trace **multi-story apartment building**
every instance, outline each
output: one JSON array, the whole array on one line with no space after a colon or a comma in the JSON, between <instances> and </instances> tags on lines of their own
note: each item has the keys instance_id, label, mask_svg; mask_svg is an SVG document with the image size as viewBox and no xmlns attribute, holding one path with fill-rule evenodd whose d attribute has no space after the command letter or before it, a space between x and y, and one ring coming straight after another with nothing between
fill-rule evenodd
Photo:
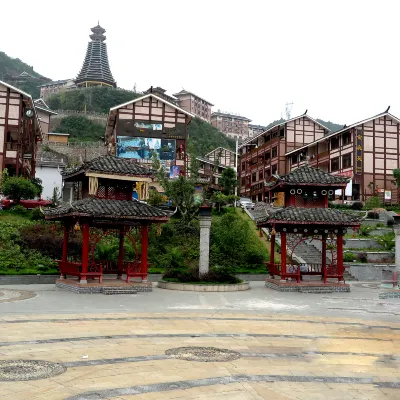
<instances>
[{"instance_id":1,"label":"multi-story apartment building","mask_svg":"<svg viewBox=\"0 0 400 400\"><path fill-rule=\"evenodd\" d=\"M76 88L76 85L73 79L64 79L66 80L61 80L47 83L39 86L40 88L40 97L44 99L45 101L53 94Z\"/></svg>"},{"instance_id":2,"label":"multi-story apartment building","mask_svg":"<svg viewBox=\"0 0 400 400\"><path fill-rule=\"evenodd\" d=\"M41 127L41 129L43 136L43 141L46 142L48 141L48 136L50 124L50 119L52 115L57 115L57 113L51 110L42 98L41 98L34 101L35 106L38 116Z\"/></svg>"},{"instance_id":3,"label":"multi-story apartment building","mask_svg":"<svg viewBox=\"0 0 400 400\"><path fill-rule=\"evenodd\" d=\"M249 124L249 137L253 137L267 130L267 128L263 126L259 125L257 125Z\"/></svg>"},{"instance_id":4,"label":"multi-story apartment building","mask_svg":"<svg viewBox=\"0 0 400 400\"><path fill-rule=\"evenodd\" d=\"M400 120L389 113L389 109L384 112L375 116L353 124L314 141L308 144L286 152L286 171L290 171L307 162L327 172L352 178L347 191L347 195L340 194L348 200L357 200L366 201L369 197L377 194L383 202L396 204L400 202L399 191L393 177L393 169L400 168Z\"/></svg>"},{"instance_id":5,"label":"multi-story apartment building","mask_svg":"<svg viewBox=\"0 0 400 400\"><path fill-rule=\"evenodd\" d=\"M227 136L232 138L241 141L248 139L249 135L249 123L251 120L247 118L242 116L225 113L219 112L213 112L211 116L211 124Z\"/></svg>"},{"instance_id":6,"label":"multi-story apartment building","mask_svg":"<svg viewBox=\"0 0 400 400\"><path fill-rule=\"evenodd\" d=\"M178 99L179 103L179 107L188 112L210 123L211 116L211 112L213 104L200 97L193 93L186 90L181 90L181 91L173 95Z\"/></svg>"},{"instance_id":7,"label":"multi-story apartment building","mask_svg":"<svg viewBox=\"0 0 400 400\"><path fill-rule=\"evenodd\" d=\"M0 81L0 174L6 167L10 175L24 176L32 179L35 175L35 164L36 160L37 144L42 138L41 125L39 121L37 112L32 97L28 94L4 82Z\"/></svg>"},{"instance_id":8,"label":"multi-story apartment building","mask_svg":"<svg viewBox=\"0 0 400 400\"><path fill-rule=\"evenodd\" d=\"M222 147L219 147L214 150L206 154L205 157L206 158L210 160L219 165L235 168L236 167L235 152L229 150Z\"/></svg>"},{"instance_id":9,"label":"multi-story apartment building","mask_svg":"<svg viewBox=\"0 0 400 400\"><path fill-rule=\"evenodd\" d=\"M263 132L249 139L239 146L239 179L240 195L250 197L255 201L265 201L267 196L265 189L265 181L268 181L274 174L284 174L288 172L286 160L286 154L305 145L322 138L331 131L314 119L305 114L278 124L274 125Z\"/></svg>"},{"instance_id":10,"label":"multi-story apartment building","mask_svg":"<svg viewBox=\"0 0 400 400\"><path fill-rule=\"evenodd\" d=\"M196 158L199 163L199 177L208 181L210 184L211 189L220 190L222 189L219 185L219 180L221 177L224 169L228 168L228 166L223 165L216 162L206 157L198 157Z\"/></svg>"}]
</instances>

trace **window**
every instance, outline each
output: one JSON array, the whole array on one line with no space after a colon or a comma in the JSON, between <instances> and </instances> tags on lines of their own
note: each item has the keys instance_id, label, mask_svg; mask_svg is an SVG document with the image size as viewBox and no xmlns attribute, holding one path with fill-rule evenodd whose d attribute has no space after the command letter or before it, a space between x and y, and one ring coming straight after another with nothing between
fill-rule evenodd
<instances>
[{"instance_id":1,"label":"window","mask_svg":"<svg viewBox=\"0 0 400 400\"><path fill-rule=\"evenodd\" d=\"M350 152L349 154L343 155L342 159L342 163L343 169L346 168L348 168L352 166L352 158Z\"/></svg>"},{"instance_id":2,"label":"window","mask_svg":"<svg viewBox=\"0 0 400 400\"><path fill-rule=\"evenodd\" d=\"M332 172L336 171L340 169L340 162L339 157L337 157L331 160L331 172Z\"/></svg>"},{"instance_id":3,"label":"window","mask_svg":"<svg viewBox=\"0 0 400 400\"><path fill-rule=\"evenodd\" d=\"M245 162L242 162L241 167L242 171L246 170L245 169Z\"/></svg>"},{"instance_id":4,"label":"window","mask_svg":"<svg viewBox=\"0 0 400 400\"><path fill-rule=\"evenodd\" d=\"M256 172L252 173L252 183L255 182L256 182L256 173L254 173Z\"/></svg>"},{"instance_id":5,"label":"window","mask_svg":"<svg viewBox=\"0 0 400 400\"><path fill-rule=\"evenodd\" d=\"M241 186L245 186L245 177L242 177L241 180Z\"/></svg>"},{"instance_id":6,"label":"window","mask_svg":"<svg viewBox=\"0 0 400 400\"><path fill-rule=\"evenodd\" d=\"M271 172L270 168L269 168L265 170L265 175L266 177L270 177L271 176Z\"/></svg>"},{"instance_id":7,"label":"window","mask_svg":"<svg viewBox=\"0 0 400 400\"><path fill-rule=\"evenodd\" d=\"M335 137L331 139L331 150L333 150L339 148L339 137Z\"/></svg>"},{"instance_id":8,"label":"window","mask_svg":"<svg viewBox=\"0 0 400 400\"><path fill-rule=\"evenodd\" d=\"M269 152L268 151L265 155L265 160L269 160L271 157L271 153Z\"/></svg>"},{"instance_id":9,"label":"window","mask_svg":"<svg viewBox=\"0 0 400 400\"><path fill-rule=\"evenodd\" d=\"M345 132L342 137L342 141L343 145L344 146L351 143L352 139L350 132Z\"/></svg>"},{"instance_id":10,"label":"window","mask_svg":"<svg viewBox=\"0 0 400 400\"><path fill-rule=\"evenodd\" d=\"M276 146L272 148L272 158L273 158L277 157L278 153L278 149L277 146Z\"/></svg>"},{"instance_id":11,"label":"window","mask_svg":"<svg viewBox=\"0 0 400 400\"><path fill-rule=\"evenodd\" d=\"M272 166L272 173L273 175L277 173L277 165L273 165L275 166Z\"/></svg>"},{"instance_id":12,"label":"window","mask_svg":"<svg viewBox=\"0 0 400 400\"><path fill-rule=\"evenodd\" d=\"M297 154L293 154L291 158L291 163L294 164L298 162L298 156Z\"/></svg>"},{"instance_id":13,"label":"window","mask_svg":"<svg viewBox=\"0 0 400 400\"><path fill-rule=\"evenodd\" d=\"M263 172L261 169L259 172L259 180L262 180L263 178Z\"/></svg>"}]
</instances>

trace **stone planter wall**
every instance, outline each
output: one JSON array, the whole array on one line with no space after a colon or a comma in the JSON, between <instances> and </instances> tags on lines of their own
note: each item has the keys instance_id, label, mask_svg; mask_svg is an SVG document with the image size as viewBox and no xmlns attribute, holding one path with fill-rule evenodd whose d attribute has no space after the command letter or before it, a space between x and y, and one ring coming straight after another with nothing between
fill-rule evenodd
<instances>
[{"instance_id":1,"label":"stone planter wall","mask_svg":"<svg viewBox=\"0 0 400 400\"><path fill-rule=\"evenodd\" d=\"M377 229L373 229L370 233L371 236L382 236L388 233L393 232L393 229L391 228L375 228Z\"/></svg>"},{"instance_id":2,"label":"stone planter wall","mask_svg":"<svg viewBox=\"0 0 400 400\"><path fill-rule=\"evenodd\" d=\"M158 287L163 289L174 290L186 291L205 292L221 292L242 291L250 289L249 282L245 282L237 284L216 284L214 285L182 283L174 282L158 281Z\"/></svg>"},{"instance_id":3,"label":"stone planter wall","mask_svg":"<svg viewBox=\"0 0 400 400\"><path fill-rule=\"evenodd\" d=\"M359 263L344 263L349 266L349 270L350 274L360 281L378 281L378 282L382 281L384 276L389 272L392 273L395 269L395 265L376 264L366 263L365 264Z\"/></svg>"},{"instance_id":4,"label":"stone planter wall","mask_svg":"<svg viewBox=\"0 0 400 400\"><path fill-rule=\"evenodd\" d=\"M355 259L358 254L366 253L367 255L367 259L368 263L380 262L385 263L389 262L394 262L394 252L378 252L358 251L348 250L344 252L347 253L351 253L355 255Z\"/></svg>"},{"instance_id":5,"label":"stone planter wall","mask_svg":"<svg viewBox=\"0 0 400 400\"><path fill-rule=\"evenodd\" d=\"M370 238L364 239L349 239L345 239L344 249L352 248L357 249L375 248L379 249L384 247L378 243L376 239L368 239Z\"/></svg>"}]
</instances>

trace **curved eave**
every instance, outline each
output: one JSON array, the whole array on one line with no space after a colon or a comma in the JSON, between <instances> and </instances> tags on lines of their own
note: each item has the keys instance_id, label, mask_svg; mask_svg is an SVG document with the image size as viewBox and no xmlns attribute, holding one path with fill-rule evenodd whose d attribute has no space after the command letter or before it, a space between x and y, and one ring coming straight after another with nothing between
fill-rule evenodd
<instances>
[{"instance_id":1,"label":"curved eave","mask_svg":"<svg viewBox=\"0 0 400 400\"><path fill-rule=\"evenodd\" d=\"M259 222L255 222L257 226L268 225L314 225L337 226L347 226L358 227L362 224L361 223L360 221L351 221L347 222L337 221L333 221L329 222L325 221L298 221L271 219L273 218L267 220Z\"/></svg>"},{"instance_id":2,"label":"curved eave","mask_svg":"<svg viewBox=\"0 0 400 400\"><path fill-rule=\"evenodd\" d=\"M288 183L286 182L282 183L276 184L272 186L265 186L265 189L272 191L272 190L289 188L291 189L294 187L326 187L328 191L329 190L345 189L348 183L349 182L341 183L343 184L315 183Z\"/></svg>"},{"instance_id":3,"label":"curved eave","mask_svg":"<svg viewBox=\"0 0 400 400\"><path fill-rule=\"evenodd\" d=\"M53 215L45 215L45 220L55 220L67 218L72 218L76 217L85 218L90 218L96 220L108 220L111 222L120 221L121 223L125 221L134 222L168 222L171 216L157 217L147 217L127 216L97 215L90 214L86 213L76 212L68 212L68 213Z\"/></svg>"}]
</instances>

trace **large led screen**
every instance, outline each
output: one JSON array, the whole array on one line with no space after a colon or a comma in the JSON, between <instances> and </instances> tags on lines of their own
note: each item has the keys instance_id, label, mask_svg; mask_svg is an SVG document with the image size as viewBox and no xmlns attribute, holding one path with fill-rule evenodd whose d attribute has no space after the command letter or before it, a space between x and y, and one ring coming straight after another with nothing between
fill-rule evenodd
<instances>
[{"instance_id":1,"label":"large led screen","mask_svg":"<svg viewBox=\"0 0 400 400\"><path fill-rule=\"evenodd\" d=\"M160 161L175 160L175 148L176 144L174 139L143 138L139 137L134 138L127 136L118 136L117 143L117 157L143 160L151 160L154 152L156 152Z\"/></svg>"}]
</instances>

